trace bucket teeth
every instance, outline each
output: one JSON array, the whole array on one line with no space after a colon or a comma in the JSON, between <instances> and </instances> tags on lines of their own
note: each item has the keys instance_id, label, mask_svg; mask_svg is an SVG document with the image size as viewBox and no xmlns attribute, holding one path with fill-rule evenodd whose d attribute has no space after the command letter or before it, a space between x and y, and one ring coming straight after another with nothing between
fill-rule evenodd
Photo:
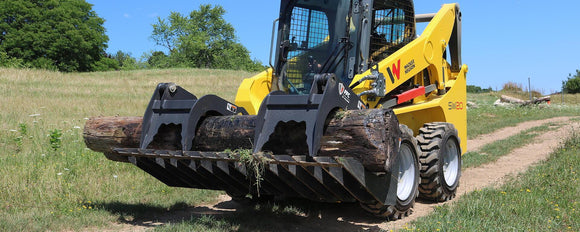
<instances>
[{"instance_id":1,"label":"bucket teeth","mask_svg":"<svg viewBox=\"0 0 580 232\"><path fill-rule=\"evenodd\" d=\"M374 173L366 171L360 162L353 158L333 157L316 157L280 155L262 155L263 162L259 168L250 164L243 162L227 153L219 152L176 151L126 148L118 148L113 151L117 155L128 157L129 161L169 186L219 190L224 190L229 193L241 196L248 194L256 195L261 194L275 196L304 198L316 201L327 202L379 202L388 203L389 200L384 190L388 188L392 180L391 175L383 173ZM256 173L257 168L261 173Z\"/></svg>"}]
</instances>

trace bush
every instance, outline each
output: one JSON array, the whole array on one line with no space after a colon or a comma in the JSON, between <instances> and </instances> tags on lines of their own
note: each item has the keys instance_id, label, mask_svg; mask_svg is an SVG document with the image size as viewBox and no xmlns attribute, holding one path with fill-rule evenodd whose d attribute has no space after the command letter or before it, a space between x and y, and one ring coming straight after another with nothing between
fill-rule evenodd
<instances>
[{"instance_id":1,"label":"bush","mask_svg":"<svg viewBox=\"0 0 580 232\"><path fill-rule=\"evenodd\" d=\"M31 66L40 69L55 71L59 69L55 66L55 62L54 61L47 58L42 57L40 58L39 58L30 62Z\"/></svg>"},{"instance_id":2,"label":"bush","mask_svg":"<svg viewBox=\"0 0 580 232\"><path fill-rule=\"evenodd\" d=\"M150 68L168 68L172 66L170 58L163 52L161 51L155 51L147 58L147 62Z\"/></svg>"},{"instance_id":3,"label":"bush","mask_svg":"<svg viewBox=\"0 0 580 232\"><path fill-rule=\"evenodd\" d=\"M120 69L118 61L112 58L104 57L106 58L101 58L99 61L94 64L93 70L96 71L109 71L118 70Z\"/></svg>"},{"instance_id":4,"label":"bush","mask_svg":"<svg viewBox=\"0 0 580 232\"><path fill-rule=\"evenodd\" d=\"M22 59L20 59L7 56L9 55L4 51L0 50L0 67L17 68L21 68L28 67Z\"/></svg>"},{"instance_id":5,"label":"bush","mask_svg":"<svg viewBox=\"0 0 580 232\"><path fill-rule=\"evenodd\" d=\"M482 89L481 87L473 85L467 85L467 92L470 93L487 93L492 92L492 88L490 87L486 89Z\"/></svg>"},{"instance_id":6,"label":"bush","mask_svg":"<svg viewBox=\"0 0 580 232\"><path fill-rule=\"evenodd\" d=\"M114 55L111 57L116 60L121 71L122 70L133 70L138 69L140 68L138 63L136 59L132 57L130 53L126 53L122 51L119 51Z\"/></svg>"},{"instance_id":7,"label":"bush","mask_svg":"<svg viewBox=\"0 0 580 232\"><path fill-rule=\"evenodd\" d=\"M568 80L564 82L564 84L565 92L570 93L580 93L580 70L576 70L576 74L575 75L569 74Z\"/></svg>"},{"instance_id":8,"label":"bush","mask_svg":"<svg viewBox=\"0 0 580 232\"><path fill-rule=\"evenodd\" d=\"M523 92L522 84L518 84L513 82L508 82L503 85L503 91L514 92Z\"/></svg>"},{"instance_id":9,"label":"bush","mask_svg":"<svg viewBox=\"0 0 580 232\"><path fill-rule=\"evenodd\" d=\"M531 93L532 93L532 97L537 98L539 98L543 96L543 94L536 90L532 90Z\"/></svg>"}]
</instances>

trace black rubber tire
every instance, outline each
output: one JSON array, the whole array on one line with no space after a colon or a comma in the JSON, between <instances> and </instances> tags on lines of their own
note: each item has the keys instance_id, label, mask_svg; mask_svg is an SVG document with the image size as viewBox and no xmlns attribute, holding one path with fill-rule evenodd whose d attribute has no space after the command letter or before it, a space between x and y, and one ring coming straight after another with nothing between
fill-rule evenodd
<instances>
[{"instance_id":1,"label":"black rubber tire","mask_svg":"<svg viewBox=\"0 0 580 232\"><path fill-rule=\"evenodd\" d=\"M419 159L421 164L421 183L419 186L420 198L438 202L442 202L450 200L456 196L457 188L459 185L459 181L461 174L461 153L460 140L456 129L453 124L441 122L425 123L417 137L417 139L422 153ZM455 154L450 154L449 156L457 156L455 173L449 174L455 176L453 183L447 183L445 176L444 167L446 167L444 160L449 148L453 149L453 145L457 149Z\"/></svg>"},{"instance_id":2,"label":"black rubber tire","mask_svg":"<svg viewBox=\"0 0 580 232\"><path fill-rule=\"evenodd\" d=\"M361 207L368 212L375 216L389 219L390 220L394 220L401 219L410 215L414 206L414 204L419 192L418 187L420 180L420 165L417 154L419 154L418 144L416 140L413 136L413 132L405 125L400 125L399 127L401 131L401 146L408 146L413 153L414 173L415 174L413 186L408 198L400 200L398 197L396 205L385 205L379 202L377 202L370 204L361 203Z\"/></svg>"}]
</instances>

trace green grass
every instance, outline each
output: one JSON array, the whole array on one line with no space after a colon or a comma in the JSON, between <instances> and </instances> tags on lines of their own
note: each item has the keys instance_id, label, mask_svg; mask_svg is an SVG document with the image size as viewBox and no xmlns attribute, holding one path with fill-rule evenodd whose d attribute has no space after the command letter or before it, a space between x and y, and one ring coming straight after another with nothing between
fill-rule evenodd
<instances>
[{"instance_id":1,"label":"green grass","mask_svg":"<svg viewBox=\"0 0 580 232\"><path fill-rule=\"evenodd\" d=\"M502 156L507 155L515 149L522 147L531 142L542 133L559 128L558 124L554 123L544 124L544 125L528 129L505 139L493 142L482 147L479 151L469 152L463 155L462 158L463 163L462 168L476 167L487 163L494 162Z\"/></svg>"},{"instance_id":2,"label":"green grass","mask_svg":"<svg viewBox=\"0 0 580 232\"><path fill-rule=\"evenodd\" d=\"M84 228L109 228L113 223L133 220L214 201L221 192L168 187L134 166L130 164L109 161L101 154L86 149L82 136L82 129L87 118L93 116L137 116L142 115L158 82L176 82L198 96L213 93L232 100L242 79L253 75L252 73L217 70L196 70L186 69L70 74L44 71L7 69L0 68L0 109L0 207L0 231L13 231L80 230Z\"/></svg>"},{"instance_id":3,"label":"green grass","mask_svg":"<svg viewBox=\"0 0 580 232\"><path fill-rule=\"evenodd\" d=\"M580 115L580 108L578 104L574 105L570 105L552 104L549 106L542 105L536 106L520 107L516 106L512 107L499 107L493 106L493 102L498 99L501 93L486 93L482 94L468 94L468 100L472 101L478 104L478 108L470 108L467 113L468 138L473 138L482 134L487 134L504 127L513 126L521 122L527 121L544 119L561 116L576 116Z\"/></svg>"},{"instance_id":4,"label":"green grass","mask_svg":"<svg viewBox=\"0 0 580 232\"><path fill-rule=\"evenodd\" d=\"M196 95L215 94L233 102L238 87L242 80L255 74L241 71L179 69L163 70L147 70L93 73L62 73L34 70L23 70L0 68L0 142L0 227L0 231L43 231L84 230L92 228L118 228L120 224L152 219L158 216L212 202L223 192L168 187L134 166L130 164L109 161L101 154L86 149L82 136L82 129L87 118L94 116L139 116L143 113L158 82L175 82ZM237 230L281 230L305 218L316 217L316 208L325 206L306 204L306 206L266 206L251 210L248 214L226 217L195 216L183 222L174 222L160 230ZM494 95L469 95L480 104L480 108L468 110L469 133L482 133L522 121L564 115L580 115L578 107L566 107L543 109L498 109L484 105L480 101L494 102ZM287 223L271 223L281 218L293 218ZM491 127L485 123L495 123Z\"/></svg>"},{"instance_id":5,"label":"green grass","mask_svg":"<svg viewBox=\"0 0 580 232\"><path fill-rule=\"evenodd\" d=\"M580 135L576 133L562 148L553 153L549 159L519 175L498 188L486 188L468 194L462 197L455 203L437 207L433 213L426 217L418 219L414 224L413 230L420 231L580 231L580 225L580 168Z\"/></svg>"}]
</instances>

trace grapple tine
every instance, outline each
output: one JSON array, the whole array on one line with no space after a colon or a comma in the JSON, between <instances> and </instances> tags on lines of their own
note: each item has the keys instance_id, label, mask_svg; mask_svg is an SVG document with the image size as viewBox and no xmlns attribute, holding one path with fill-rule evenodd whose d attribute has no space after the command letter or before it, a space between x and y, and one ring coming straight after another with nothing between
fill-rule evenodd
<instances>
[{"instance_id":1,"label":"grapple tine","mask_svg":"<svg viewBox=\"0 0 580 232\"><path fill-rule=\"evenodd\" d=\"M194 178L188 173L183 171L182 169L178 168L178 160L174 158L169 157L181 156L183 152L179 151L156 151L152 152L159 156L155 158L155 162L161 167L168 171L168 178L174 179L178 179L179 181L188 185L187 187L204 186L200 183L198 179Z\"/></svg>"},{"instance_id":2,"label":"grapple tine","mask_svg":"<svg viewBox=\"0 0 580 232\"><path fill-rule=\"evenodd\" d=\"M201 165L205 168L207 164L210 164L208 171L211 169L212 174L228 186L223 189L229 192L233 192L241 194L246 194L249 192L248 185L244 184L246 181L242 182L234 176L230 174L230 169L227 161L211 161L206 163L202 161L206 165ZM200 154L205 157L218 158L226 158L218 153L204 153L206 152Z\"/></svg>"},{"instance_id":3,"label":"grapple tine","mask_svg":"<svg viewBox=\"0 0 580 232\"><path fill-rule=\"evenodd\" d=\"M295 197L300 196L304 198L308 198L307 196L303 196L297 192L281 178L278 174L278 170L277 165L273 164L268 164L266 168L265 169L263 176L264 182L268 183L277 190L278 194L274 194L277 195L289 197Z\"/></svg>"},{"instance_id":4,"label":"grapple tine","mask_svg":"<svg viewBox=\"0 0 580 232\"><path fill-rule=\"evenodd\" d=\"M165 169L169 171L172 175L173 178L177 178L191 186L199 186L212 188L207 183L203 185L199 178L195 178L198 176L191 175L191 172L187 172L182 168L179 167L182 166L178 160L174 159L169 159L169 162L165 164ZM174 160L176 161L171 161Z\"/></svg>"},{"instance_id":5,"label":"grapple tine","mask_svg":"<svg viewBox=\"0 0 580 232\"><path fill-rule=\"evenodd\" d=\"M197 160L179 159L178 162L178 169L185 175L191 176L193 179L198 180L199 183L205 186L208 186L207 189L216 189L214 186L214 179L201 174L198 171L199 161ZM186 157L196 157L194 156L199 154L197 153L193 154L187 152L183 152L183 156ZM197 157L201 158L201 156Z\"/></svg>"},{"instance_id":6,"label":"grapple tine","mask_svg":"<svg viewBox=\"0 0 580 232\"><path fill-rule=\"evenodd\" d=\"M312 175L306 170L307 167L296 165L283 165L287 172L290 174L304 185L313 191L317 196L319 201L333 202L342 201L330 191L320 182ZM279 161L298 161L290 156L284 155L276 155L275 159Z\"/></svg>"},{"instance_id":7,"label":"grapple tine","mask_svg":"<svg viewBox=\"0 0 580 232\"><path fill-rule=\"evenodd\" d=\"M265 155L264 172L258 175L262 178L259 189L255 188L257 175L245 164L223 152L171 151L166 151L142 149L116 149L117 154L129 156L129 160L139 167L170 186L188 187L221 190L238 195L251 194L256 195L261 194L274 196L297 197L326 202L353 202L357 201L365 203L380 202L385 204L394 201L384 189L396 188L396 176L385 174L367 172L358 160L348 157L314 157L310 159L305 156L271 155Z\"/></svg>"},{"instance_id":8,"label":"grapple tine","mask_svg":"<svg viewBox=\"0 0 580 232\"><path fill-rule=\"evenodd\" d=\"M396 173L370 173L365 170L361 163L357 160L351 157L345 157L338 160L343 166L345 171L348 172L350 177L355 178L351 181L356 181L360 183L365 187L365 191L372 195L374 199L386 205L394 205L396 202L397 178L398 177Z\"/></svg>"},{"instance_id":9,"label":"grapple tine","mask_svg":"<svg viewBox=\"0 0 580 232\"><path fill-rule=\"evenodd\" d=\"M291 173L289 171L287 167L289 165L279 164L275 164L273 165L269 165L271 170L275 172L280 179L288 186L292 188L296 193L298 193L301 197L313 200L321 200L321 197L314 191L298 179ZM274 160L278 160L276 156L269 156Z\"/></svg>"},{"instance_id":10,"label":"grapple tine","mask_svg":"<svg viewBox=\"0 0 580 232\"><path fill-rule=\"evenodd\" d=\"M204 176L208 179L212 180L212 184L218 186L218 189L233 192L240 193L244 192L244 187L238 183L234 183L230 177L222 172L216 165L216 161L212 160L205 159L201 159L196 162L196 171L200 174ZM202 157L206 157L205 155L200 153Z\"/></svg>"},{"instance_id":11,"label":"grapple tine","mask_svg":"<svg viewBox=\"0 0 580 232\"><path fill-rule=\"evenodd\" d=\"M189 187L188 183L184 182L178 178L174 178L174 175L164 168L160 166L151 158L137 157L136 160L136 165L140 168L153 176L169 186L178 187Z\"/></svg>"},{"instance_id":12,"label":"grapple tine","mask_svg":"<svg viewBox=\"0 0 580 232\"><path fill-rule=\"evenodd\" d=\"M182 175L190 177L190 179L194 180L201 186L202 186L207 189L214 189L212 186L212 181L200 175L195 171L191 169L191 163L192 163L196 162L192 160L178 160L174 159L172 160L176 160L176 165L174 166Z\"/></svg>"},{"instance_id":13,"label":"grapple tine","mask_svg":"<svg viewBox=\"0 0 580 232\"><path fill-rule=\"evenodd\" d=\"M364 174L364 169L362 174L358 173L351 173L347 168L341 168L343 176L343 184L353 196L355 196L359 202L374 202L378 200L369 190L364 182L359 181L361 176L368 176Z\"/></svg>"},{"instance_id":14,"label":"grapple tine","mask_svg":"<svg viewBox=\"0 0 580 232\"><path fill-rule=\"evenodd\" d=\"M355 201L351 194L344 188L342 184L329 174L323 167L319 166L308 166L304 167L308 172L312 176L320 183L329 191L335 195L340 201L345 202L351 202ZM301 161L306 161L306 156L294 156L295 159Z\"/></svg>"}]
</instances>

